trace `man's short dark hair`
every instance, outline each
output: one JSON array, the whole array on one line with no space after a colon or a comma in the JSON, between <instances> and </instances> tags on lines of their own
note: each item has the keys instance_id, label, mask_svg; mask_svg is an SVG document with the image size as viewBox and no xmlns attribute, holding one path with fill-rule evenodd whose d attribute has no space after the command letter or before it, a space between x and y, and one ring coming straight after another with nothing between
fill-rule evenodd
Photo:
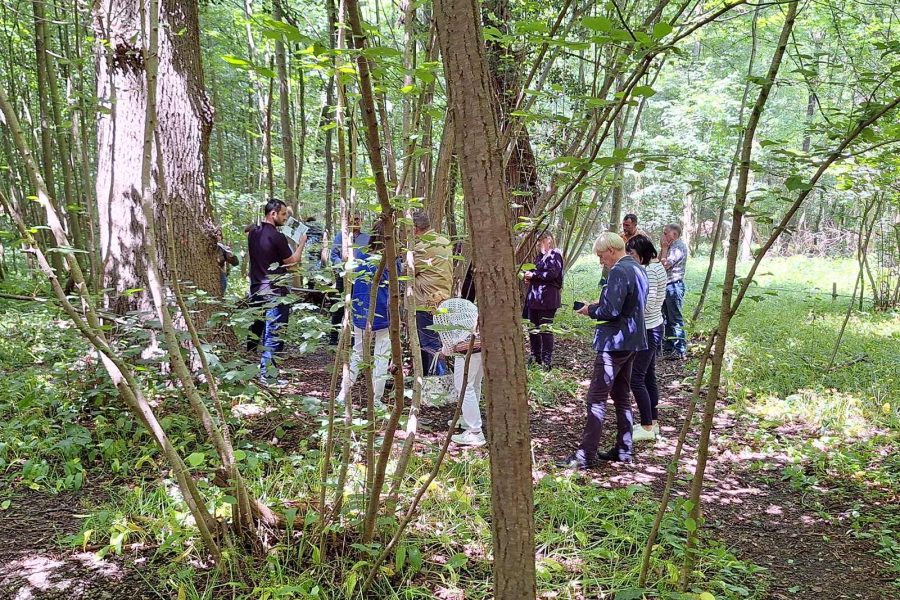
<instances>
[{"instance_id":1,"label":"man's short dark hair","mask_svg":"<svg viewBox=\"0 0 900 600\"><path fill-rule=\"evenodd\" d=\"M624 215L623 221L627 221L629 220L636 224L638 223L638 219L636 215L632 213L631 213Z\"/></svg>"},{"instance_id":2,"label":"man's short dark hair","mask_svg":"<svg viewBox=\"0 0 900 600\"><path fill-rule=\"evenodd\" d=\"M426 230L430 228L431 224L430 219L427 213L423 211L417 211L413 214L412 218L414 226L417 230Z\"/></svg>"},{"instance_id":3,"label":"man's short dark hair","mask_svg":"<svg viewBox=\"0 0 900 600\"><path fill-rule=\"evenodd\" d=\"M278 212L283 207L287 205L284 202L276 198L270 198L265 205L264 210L264 215L267 216L273 211Z\"/></svg>"},{"instance_id":4,"label":"man's short dark hair","mask_svg":"<svg viewBox=\"0 0 900 600\"><path fill-rule=\"evenodd\" d=\"M682 233L682 228L679 224L671 223L667 225L666 224L665 229L668 230L675 231L678 237L681 237Z\"/></svg>"}]
</instances>

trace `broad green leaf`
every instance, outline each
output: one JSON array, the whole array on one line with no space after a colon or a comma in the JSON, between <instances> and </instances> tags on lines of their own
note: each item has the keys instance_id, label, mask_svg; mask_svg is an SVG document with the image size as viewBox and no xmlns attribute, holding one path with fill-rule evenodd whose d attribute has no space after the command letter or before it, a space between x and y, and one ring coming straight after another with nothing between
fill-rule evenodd
<instances>
[{"instance_id":1,"label":"broad green leaf","mask_svg":"<svg viewBox=\"0 0 900 600\"><path fill-rule=\"evenodd\" d=\"M186 462L192 467L197 467L204 463L206 459L205 453L200 452L195 452L187 457Z\"/></svg>"},{"instance_id":2,"label":"broad green leaf","mask_svg":"<svg viewBox=\"0 0 900 600\"><path fill-rule=\"evenodd\" d=\"M788 190L793 191L803 191L811 189L812 187L805 179L798 175L791 175L785 182L785 186Z\"/></svg>"},{"instance_id":3,"label":"broad green leaf","mask_svg":"<svg viewBox=\"0 0 900 600\"><path fill-rule=\"evenodd\" d=\"M693 518L689 517L685 519L684 524L687 531L692 532L696 531L697 527L696 521Z\"/></svg>"},{"instance_id":4,"label":"broad green leaf","mask_svg":"<svg viewBox=\"0 0 900 600\"><path fill-rule=\"evenodd\" d=\"M610 31L614 28L614 24L612 20L601 16L590 16L582 19L581 24L585 27L592 30L606 32Z\"/></svg>"},{"instance_id":5,"label":"broad green leaf","mask_svg":"<svg viewBox=\"0 0 900 600\"><path fill-rule=\"evenodd\" d=\"M633 96L646 97L650 97L656 94L656 91L652 87L645 85L640 85L642 86L637 86L633 89L632 94Z\"/></svg>"},{"instance_id":6,"label":"broad green leaf","mask_svg":"<svg viewBox=\"0 0 900 600\"><path fill-rule=\"evenodd\" d=\"M661 22L654 25L653 30L653 37L659 39L664 37L673 31L673 26L668 23Z\"/></svg>"}]
</instances>

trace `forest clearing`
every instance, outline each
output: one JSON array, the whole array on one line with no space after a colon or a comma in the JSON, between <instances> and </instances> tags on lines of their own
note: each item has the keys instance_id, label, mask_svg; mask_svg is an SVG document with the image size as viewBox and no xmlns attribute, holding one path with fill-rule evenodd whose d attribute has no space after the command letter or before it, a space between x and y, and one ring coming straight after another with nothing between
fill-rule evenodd
<instances>
[{"instance_id":1,"label":"forest clearing","mask_svg":"<svg viewBox=\"0 0 900 600\"><path fill-rule=\"evenodd\" d=\"M193 0L0 0L0 583L0 599L432 599L885 599L900 597L900 45L896 2L612 0L606 2L278 0L200 3Z\"/></svg>"}]
</instances>

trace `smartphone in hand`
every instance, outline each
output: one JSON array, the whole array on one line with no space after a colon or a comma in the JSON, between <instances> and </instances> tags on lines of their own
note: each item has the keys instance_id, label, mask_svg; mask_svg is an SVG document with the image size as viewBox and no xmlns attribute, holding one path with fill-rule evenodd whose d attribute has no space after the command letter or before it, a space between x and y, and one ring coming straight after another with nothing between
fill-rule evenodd
<instances>
[{"instance_id":1,"label":"smartphone in hand","mask_svg":"<svg viewBox=\"0 0 900 600\"><path fill-rule=\"evenodd\" d=\"M578 311L582 309L585 305L585 302L575 301L573 304L573 309L574 311Z\"/></svg>"}]
</instances>

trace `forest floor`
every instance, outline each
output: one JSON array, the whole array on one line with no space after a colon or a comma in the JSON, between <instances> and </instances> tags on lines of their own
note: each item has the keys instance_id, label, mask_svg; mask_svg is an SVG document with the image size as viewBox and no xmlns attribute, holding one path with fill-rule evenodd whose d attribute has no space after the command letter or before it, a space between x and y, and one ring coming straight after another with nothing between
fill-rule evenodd
<instances>
[{"instance_id":1,"label":"forest floor","mask_svg":"<svg viewBox=\"0 0 900 600\"><path fill-rule=\"evenodd\" d=\"M150 585L135 562L143 560L140 556L102 558L89 549L67 550L61 549L59 539L78 533L82 516L80 505L95 505L100 499L89 489L54 496L29 490L17 493L9 509L0 512L0 600L19 600L43 599L50 600L147 600L160 597Z\"/></svg>"},{"instance_id":2,"label":"forest floor","mask_svg":"<svg viewBox=\"0 0 900 600\"><path fill-rule=\"evenodd\" d=\"M724 407L716 419L704 497L706 535L719 539L739 558L763 567L768 584L766 598L781 599L814 598L882 599L896 598L897 588L892 586L888 565L876 555L875 543L852 534L851 515L867 508L839 489L819 485L801 490L792 484L785 454L774 444L761 442L758 423L750 416ZM79 518L100 500L88 490L54 496L28 491L18 494L9 509L0 512L0 598L27 600L34 598L100 599L169 597L153 590L141 564L141 551L125 553L126 558L98 558L94 551L60 550L59 538L79 531ZM660 361L661 417L664 440L638 445L633 465L610 464L572 475L603 487L624 487L638 483L660 492L688 402L691 364ZM554 469L552 461L572 451L584 422L583 396L590 376L592 350L583 341L558 341L558 371L579 385L578 393L545 396L533 406L532 430L536 461L536 478ZM323 350L291 361L284 372L293 374L290 392L324 397L330 380L326 370L331 355ZM421 421L423 450L443 437L452 406L423 408ZM776 438L807 435L801 426L784 425L770 433ZM682 472L690 463L697 434L688 437ZM450 449L459 459L469 452L486 453L486 449ZM612 440L614 424L608 414L605 440ZM304 437L303 427L292 429L298 438ZM684 492L685 477L680 477L679 495ZM536 371L531 377L545 377Z\"/></svg>"}]
</instances>

